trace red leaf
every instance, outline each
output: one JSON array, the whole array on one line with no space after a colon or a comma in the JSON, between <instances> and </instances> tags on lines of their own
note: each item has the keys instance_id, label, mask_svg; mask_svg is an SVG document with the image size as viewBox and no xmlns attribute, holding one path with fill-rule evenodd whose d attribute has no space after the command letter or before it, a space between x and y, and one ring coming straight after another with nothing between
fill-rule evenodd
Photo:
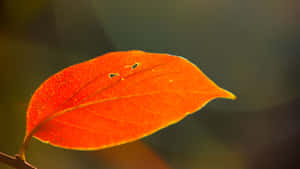
<instances>
[{"instance_id":1,"label":"red leaf","mask_svg":"<svg viewBox=\"0 0 300 169\"><path fill-rule=\"evenodd\" d=\"M33 136L41 141L64 148L86 150L99 149L121 144L141 138L167 126L177 122L186 116L198 110L211 100L217 98L227 98L234 99L236 96L225 90L220 88L210 80L194 65L187 60L181 57L164 54L147 53L140 51L130 51L126 52L112 52L85 62L71 66L54 75L44 82L35 92L30 102L27 113L27 123L26 136L25 140L29 139Z\"/></svg>"}]
</instances>

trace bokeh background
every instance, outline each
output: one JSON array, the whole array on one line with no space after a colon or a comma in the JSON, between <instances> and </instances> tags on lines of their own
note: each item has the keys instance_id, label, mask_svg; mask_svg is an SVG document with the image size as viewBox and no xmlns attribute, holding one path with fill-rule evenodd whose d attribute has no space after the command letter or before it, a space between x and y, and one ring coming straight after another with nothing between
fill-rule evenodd
<instances>
[{"instance_id":1,"label":"bokeh background","mask_svg":"<svg viewBox=\"0 0 300 169\"><path fill-rule=\"evenodd\" d=\"M200 111L189 116L179 123L171 126L139 141L104 150L92 152L71 151L52 147L35 140L31 142L27 155L28 160L40 169L103 169L264 169L291 169L299 167L300 145L300 79L300 1L296 0L149 0L6 0L0 0L0 151L13 155L17 153L24 136L26 111L27 104L34 91L46 78L65 67L100 55L110 51L137 49L153 52L169 53L186 57L198 66L212 79L218 84L236 94L238 99L234 101L221 99L213 101ZM10 169L5 165L0 163L0 169Z\"/></svg>"}]
</instances>

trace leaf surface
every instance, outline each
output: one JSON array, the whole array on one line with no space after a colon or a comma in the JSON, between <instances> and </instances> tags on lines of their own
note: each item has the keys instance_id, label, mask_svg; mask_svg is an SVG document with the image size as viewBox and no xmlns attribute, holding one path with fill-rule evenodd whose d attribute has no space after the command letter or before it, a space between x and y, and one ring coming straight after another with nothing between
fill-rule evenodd
<instances>
[{"instance_id":1,"label":"leaf surface","mask_svg":"<svg viewBox=\"0 0 300 169\"><path fill-rule=\"evenodd\" d=\"M184 58L167 54L148 53L140 51L127 51L125 52L112 52L85 62L80 63L69 67L52 76L48 79L36 90L31 99L27 112L27 121L26 136L33 136L41 141L57 146L70 149L87 150L99 149L113 146L136 140L179 121L188 115L198 110L210 101L216 98L224 98L235 99L234 95L218 86L204 75L196 66Z\"/></svg>"}]
</instances>

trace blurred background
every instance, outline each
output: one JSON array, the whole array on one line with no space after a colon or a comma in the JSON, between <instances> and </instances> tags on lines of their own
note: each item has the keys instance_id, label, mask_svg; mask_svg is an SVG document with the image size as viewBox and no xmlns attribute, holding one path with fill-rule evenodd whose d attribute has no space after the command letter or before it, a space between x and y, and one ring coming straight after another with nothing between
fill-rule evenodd
<instances>
[{"instance_id":1,"label":"blurred background","mask_svg":"<svg viewBox=\"0 0 300 169\"><path fill-rule=\"evenodd\" d=\"M168 53L183 56L190 60L219 85L237 95L238 99L234 101L221 99L213 101L200 111L187 117L182 121L141 140L113 148L92 152L85 152L66 150L53 147L33 139L27 153L28 160L39 169L104 169L257 169L291 169L299 167L300 145L300 79L300 1L296 0L173 0L46 0L0 0L0 151L13 155L17 153L24 137L26 109L31 96L37 87L49 76L70 65L96 57L110 51L138 49L150 52ZM5 165L0 163L0 169L10 169Z\"/></svg>"}]
</instances>

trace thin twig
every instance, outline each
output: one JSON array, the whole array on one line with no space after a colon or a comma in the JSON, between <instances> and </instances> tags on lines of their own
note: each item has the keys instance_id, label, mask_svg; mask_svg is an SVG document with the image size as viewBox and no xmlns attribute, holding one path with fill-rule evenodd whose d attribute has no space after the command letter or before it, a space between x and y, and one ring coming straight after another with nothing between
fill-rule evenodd
<instances>
[{"instance_id":1,"label":"thin twig","mask_svg":"<svg viewBox=\"0 0 300 169\"><path fill-rule=\"evenodd\" d=\"M4 163L8 165L17 169L37 169L37 168L33 166L29 163L24 160L23 160L18 156L20 155L12 156L11 156L2 152L0 152L0 162Z\"/></svg>"}]
</instances>

